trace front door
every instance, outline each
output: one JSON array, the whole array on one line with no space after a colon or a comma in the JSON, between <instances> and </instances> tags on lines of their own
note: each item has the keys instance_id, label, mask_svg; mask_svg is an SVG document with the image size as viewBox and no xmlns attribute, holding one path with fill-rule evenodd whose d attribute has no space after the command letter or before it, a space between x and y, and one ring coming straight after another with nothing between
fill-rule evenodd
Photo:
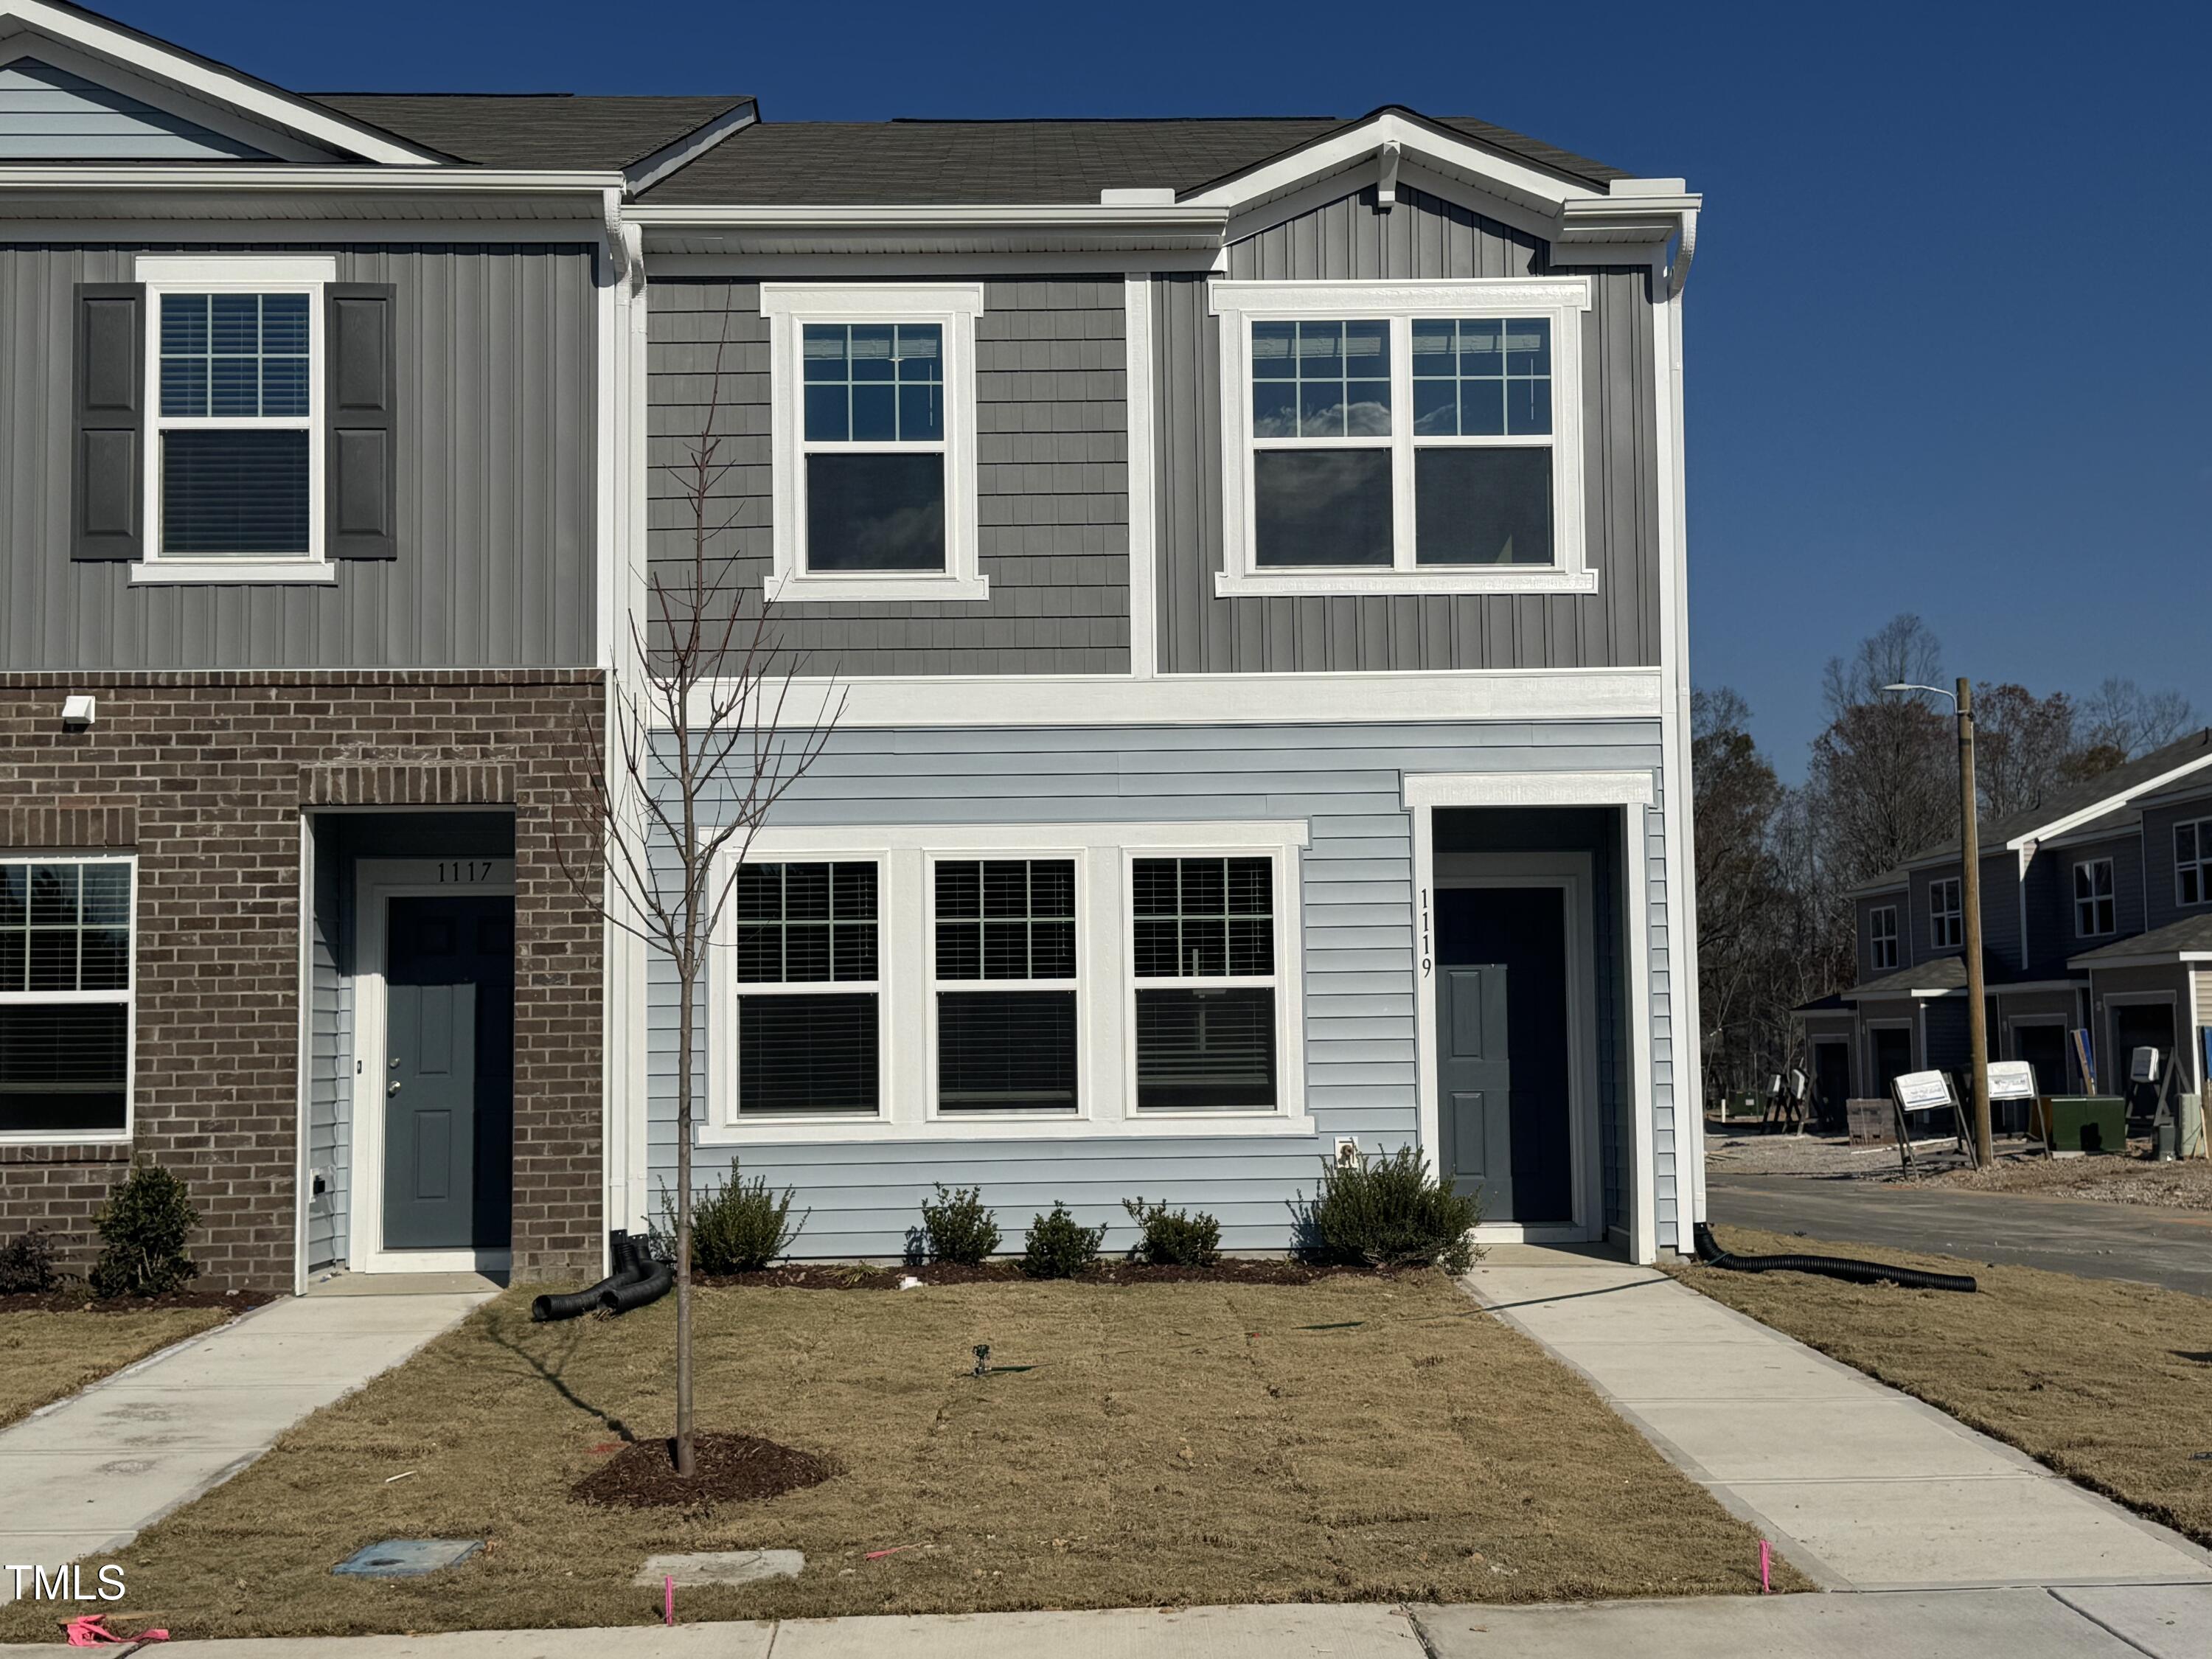
<instances>
[{"instance_id":1,"label":"front door","mask_svg":"<svg viewBox=\"0 0 2212 1659\"><path fill-rule=\"evenodd\" d=\"M509 896L392 897L387 912L383 1241L386 1249L505 1249L509 1243L512 1146L514 900Z\"/></svg>"},{"instance_id":2,"label":"front door","mask_svg":"<svg viewBox=\"0 0 2212 1659\"><path fill-rule=\"evenodd\" d=\"M1574 1220L1565 892L1558 887L1445 889L1437 895L1439 1164L1458 1190L1480 1196L1483 1221L1565 1225Z\"/></svg>"},{"instance_id":3,"label":"front door","mask_svg":"<svg viewBox=\"0 0 2212 1659\"><path fill-rule=\"evenodd\" d=\"M2031 1064L2039 1094L2061 1096L2068 1092L2069 1078L2067 1038L2064 1028L2057 1024L2015 1025L2013 1034L2015 1058Z\"/></svg>"},{"instance_id":4,"label":"front door","mask_svg":"<svg viewBox=\"0 0 2212 1659\"><path fill-rule=\"evenodd\" d=\"M1872 1029L1873 1066L1875 1097L1888 1097L1894 1078L1914 1071L1911 1032L1905 1026L1883 1026Z\"/></svg>"},{"instance_id":5,"label":"front door","mask_svg":"<svg viewBox=\"0 0 2212 1659\"><path fill-rule=\"evenodd\" d=\"M1812 1046L1814 1101L1818 1120L1823 1126L1842 1126L1846 1117L1845 1104L1850 1094L1848 1042L1839 1041L1818 1042Z\"/></svg>"},{"instance_id":6,"label":"front door","mask_svg":"<svg viewBox=\"0 0 2212 1659\"><path fill-rule=\"evenodd\" d=\"M2169 1002L2110 1005L2112 1045L2111 1055L2102 1069L2110 1071L2110 1085L2105 1092L2124 1097L2130 1119L2145 1121L2155 1116L2160 1100L2160 1086L2174 1048L2173 1006ZM2158 1050L2160 1082L2136 1083L2131 1079L2132 1065L2136 1049L2148 1047Z\"/></svg>"}]
</instances>

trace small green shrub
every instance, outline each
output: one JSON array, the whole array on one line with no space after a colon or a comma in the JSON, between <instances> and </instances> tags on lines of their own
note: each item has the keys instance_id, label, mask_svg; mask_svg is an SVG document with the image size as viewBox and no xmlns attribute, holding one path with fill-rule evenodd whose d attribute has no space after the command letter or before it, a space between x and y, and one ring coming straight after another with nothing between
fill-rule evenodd
<instances>
[{"instance_id":1,"label":"small green shrub","mask_svg":"<svg viewBox=\"0 0 2212 1659\"><path fill-rule=\"evenodd\" d=\"M923 1253L931 1261L971 1265L983 1262L998 1249L1001 1236L988 1208L981 1201L980 1188L950 1189L940 1183L936 1186L937 1202L924 1201L921 1206L922 1222L919 1243Z\"/></svg>"},{"instance_id":2,"label":"small green shrub","mask_svg":"<svg viewBox=\"0 0 2212 1659\"><path fill-rule=\"evenodd\" d=\"M52 1240L43 1231L29 1229L0 1249L0 1295L50 1293L58 1287L59 1280Z\"/></svg>"},{"instance_id":3,"label":"small green shrub","mask_svg":"<svg viewBox=\"0 0 2212 1659\"><path fill-rule=\"evenodd\" d=\"M1468 1235L1480 1218L1476 1200L1462 1196L1431 1178L1425 1161L1413 1146L1404 1146L1394 1153L1339 1163L1325 1160L1316 1194L1307 1208L1305 1221L1316 1252L1328 1260L1383 1267L1435 1265L1455 1275L1467 1272L1477 1255Z\"/></svg>"},{"instance_id":4,"label":"small green shrub","mask_svg":"<svg viewBox=\"0 0 2212 1659\"><path fill-rule=\"evenodd\" d=\"M1077 1276L1095 1262L1107 1228L1103 1225L1092 1229L1081 1226L1062 1204L1056 1200L1049 1214L1036 1215L1027 1234L1022 1268L1028 1276L1036 1279L1065 1279Z\"/></svg>"},{"instance_id":5,"label":"small green shrub","mask_svg":"<svg viewBox=\"0 0 2212 1659\"><path fill-rule=\"evenodd\" d=\"M186 1238L200 1219L180 1179L155 1164L139 1163L113 1190L95 1219L104 1245L88 1278L95 1297L156 1296L178 1289L199 1273L185 1251Z\"/></svg>"},{"instance_id":6,"label":"small green shrub","mask_svg":"<svg viewBox=\"0 0 2212 1659\"><path fill-rule=\"evenodd\" d=\"M798 1238L811 1211L804 1212L795 1224L789 1219L794 1195L790 1188L771 1194L763 1176L744 1181L735 1161L719 1186L695 1196L692 1217L691 1261L694 1272L715 1275L764 1270ZM676 1230L672 1199L664 1191L662 1229L672 1258Z\"/></svg>"},{"instance_id":7,"label":"small green shrub","mask_svg":"<svg viewBox=\"0 0 2212 1659\"><path fill-rule=\"evenodd\" d=\"M1142 1198L1124 1200L1123 1208L1139 1228L1140 1236L1131 1254L1137 1261L1153 1266L1207 1267L1219 1259L1219 1224L1216 1218L1201 1212L1194 1216L1182 1211L1170 1212L1164 1202L1147 1206Z\"/></svg>"}]
</instances>

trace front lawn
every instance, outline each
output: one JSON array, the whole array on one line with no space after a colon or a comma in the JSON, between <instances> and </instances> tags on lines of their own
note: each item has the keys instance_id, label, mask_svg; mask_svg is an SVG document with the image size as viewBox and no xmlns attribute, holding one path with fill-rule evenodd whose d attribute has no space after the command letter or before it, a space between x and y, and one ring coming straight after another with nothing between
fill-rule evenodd
<instances>
[{"instance_id":1,"label":"front lawn","mask_svg":"<svg viewBox=\"0 0 2212 1659\"><path fill-rule=\"evenodd\" d=\"M633 1436L665 1435L671 1423L673 1298L619 1321L532 1327L525 1295L509 1292L406 1364L301 1424L246 1472L149 1531L123 1555L133 1605L186 1638L630 1624L659 1617L660 1591L629 1586L647 1553L761 1547L804 1551L799 1579L678 1593L683 1620L1323 1600L1526 1601L1755 1591L1756 1537L1672 1468L1571 1374L1475 1307L1440 1274L1330 1277L1310 1285L983 1283L908 1291L718 1288L697 1295L700 1426L765 1436L842 1465L827 1484L702 1513L600 1509L574 1500L569 1488ZM374 1582L332 1577L331 1565L380 1539L488 1538L476 1560L428 1578ZM35 1612L0 1609L0 1640L52 1636ZM980 1342L1006 1368L982 1380L969 1375Z\"/></svg>"},{"instance_id":2,"label":"front lawn","mask_svg":"<svg viewBox=\"0 0 2212 1659\"><path fill-rule=\"evenodd\" d=\"M216 1305L71 1305L61 1298L10 1297L0 1310L0 1428L168 1346L222 1322L237 1310Z\"/></svg>"},{"instance_id":3,"label":"front lawn","mask_svg":"<svg viewBox=\"0 0 2212 1659\"><path fill-rule=\"evenodd\" d=\"M1974 1295L1857 1285L1799 1273L1742 1274L1698 1265L1675 1270L1682 1282L2023 1450L2051 1468L2210 1547L2212 1540L2212 1300L2151 1286L1865 1246L1836 1244L1729 1226L1719 1242L1735 1254L1820 1253L1978 1277Z\"/></svg>"}]
</instances>

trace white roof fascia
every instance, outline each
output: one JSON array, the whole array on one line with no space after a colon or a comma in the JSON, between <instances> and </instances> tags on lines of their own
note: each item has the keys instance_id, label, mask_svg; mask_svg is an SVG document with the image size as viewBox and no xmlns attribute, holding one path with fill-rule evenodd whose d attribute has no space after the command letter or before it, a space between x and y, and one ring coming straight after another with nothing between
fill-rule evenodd
<instances>
[{"instance_id":1,"label":"white roof fascia","mask_svg":"<svg viewBox=\"0 0 2212 1659\"><path fill-rule=\"evenodd\" d=\"M759 121L757 101L749 98L665 146L629 165L623 170L625 187L629 195L640 193L707 153L727 137Z\"/></svg>"},{"instance_id":2,"label":"white roof fascia","mask_svg":"<svg viewBox=\"0 0 2212 1659\"><path fill-rule=\"evenodd\" d=\"M1511 201L1554 215L1570 200L1609 200L1607 192L1567 181L1549 172L1492 150L1470 139L1455 138L1388 110L1347 130L1305 146L1239 176L1185 198L1185 204L1237 210L1283 194L1379 151L1386 143L1395 143L1405 158L1446 175L1462 177Z\"/></svg>"},{"instance_id":3,"label":"white roof fascia","mask_svg":"<svg viewBox=\"0 0 2212 1659\"><path fill-rule=\"evenodd\" d=\"M173 84L324 146L374 162L390 165L453 165L432 152L367 129L313 103L279 91L243 76L170 49L84 13L44 3L44 0L0 0L0 29L11 20L160 81Z\"/></svg>"},{"instance_id":4,"label":"white roof fascia","mask_svg":"<svg viewBox=\"0 0 2212 1659\"><path fill-rule=\"evenodd\" d=\"M2166 772L2116 792L2097 802L2038 827L2006 842L2008 848L2015 849L2033 840L2045 840L2060 836L2141 796L2160 790L2212 764L2212 750L2203 755Z\"/></svg>"}]
</instances>

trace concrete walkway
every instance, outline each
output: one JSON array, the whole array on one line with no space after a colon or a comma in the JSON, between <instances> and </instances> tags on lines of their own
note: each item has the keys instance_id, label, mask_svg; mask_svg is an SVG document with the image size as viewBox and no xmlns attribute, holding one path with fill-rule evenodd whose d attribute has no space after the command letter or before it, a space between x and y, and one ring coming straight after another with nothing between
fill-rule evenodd
<instances>
[{"instance_id":1,"label":"concrete walkway","mask_svg":"<svg viewBox=\"0 0 2212 1659\"><path fill-rule=\"evenodd\" d=\"M270 1304L120 1370L0 1432L0 1563L58 1564L118 1549L149 1524L237 1473L263 1454L289 1426L407 1358L494 1293L482 1280L418 1286L356 1279L332 1283L328 1291ZM14 1599L14 1577L0 1573L0 1602ZM362 1294L362 1286L422 1293Z\"/></svg>"},{"instance_id":2,"label":"concrete walkway","mask_svg":"<svg viewBox=\"0 0 2212 1659\"><path fill-rule=\"evenodd\" d=\"M2093 1277L2132 1280L2212 1297L2212 1212L2154 1208L2094 1200L1893 1187L1873 1182L1825 1181L1793 1176L1715 1175L1708 1178L1709 1210L1716 1224L1744 1225L1838 1243L1859 1243Z\"/></svg>"},{"instance_id":3,"label":"concrete walkway","mask_svg":"<svg viewBox=\"0 0 2212 1659\"><path fill-rule=\"evenodd\" d=\"M1826 1588L1841 1589L1955 1589L1975 1587L2212 1583L2212 1555L2058 1477L2014 1449L1650 1270L1567 1251L1506 1246L1491 1252L1466 1280L1480 1300L1581 1373L1661 1450Z\"/></svg>"},{"instance_id":4,"label":"concrete walkway","mask_svg":"<svg viewBox=\"0 0 2212 1659\"><path fill-rule=\"evenodd\" d=\"M553 1631L246 1641L179 1641L143 1650L170 1659L1036 1659L1040 1654L1078 1659L1583 1659L1607 1652L1650 1659L1865 1659L1870 1655L1940 1655L1950 1659L2197 1659L2212 1651L2212 1586L1684 1599L1557 1606L1286 1606L878 1618ZM58 1659L72 1650L52 1646L0 1646L0 1659Z\"/></svg>"}]
</instances>

